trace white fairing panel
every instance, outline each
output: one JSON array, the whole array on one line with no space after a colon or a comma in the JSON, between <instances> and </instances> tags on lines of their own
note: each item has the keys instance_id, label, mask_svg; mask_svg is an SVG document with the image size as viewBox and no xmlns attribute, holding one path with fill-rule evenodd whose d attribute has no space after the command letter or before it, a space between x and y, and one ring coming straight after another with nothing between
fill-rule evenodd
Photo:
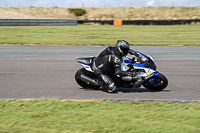
<instances>
[{"instance_id":1,"label":"white fairing panel","mask_svg":"<svg viewBox=\"0 0 200 133\"><path fill-rule=\"evenodd\" d=\"M128 60L130 60L126 57L122 57L121 69L122 71L126 71L130 68L126 65L128 64L123 61Z\"/></svg>"},{"instance_id":2,"label":"white fairing panel","mask_svg":"<svg viewBox=\"0 0 200 133\"><path fill-rule=\"evenodd\" d=\"M82 64L87 71L93 72L90 66L85 64Z\"/></svg>"}]
</instances>

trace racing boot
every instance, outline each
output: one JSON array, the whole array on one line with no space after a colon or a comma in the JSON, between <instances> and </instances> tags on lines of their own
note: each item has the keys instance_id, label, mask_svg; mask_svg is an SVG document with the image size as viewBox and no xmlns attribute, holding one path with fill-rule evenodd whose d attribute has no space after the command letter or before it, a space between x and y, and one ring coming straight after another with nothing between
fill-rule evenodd
<instances>
[{"instance_id":1,"label":"racing boot","mask_svg":"<svg viewBox=\"0 0 200 133\"><path fill-rule=\"evenodd\" d=\"M116 86L112 79L108 76L103 74L99 74L101 75L98 75L98 80L99 78L98 82L100 86L104 89L106 89L107 92L112 93L116 93Z\"/></svg>"},{"instance_id":2,"label":"racing boot","mask_svg":"<svg viewBox=\"0 0 200 133\"><path fill-rule=\"evenodd\" d=\"M114 85L114 81L113 83L109 85L109 87L107 91L110 93L117 93L115 83Z\"/></svg>"},{"instance_id":3,"label":"racing boot","mask_svg":"<svg viewBox=\"0 0 200 133\"><path fill-rule=\"evenodd\" d=\"M133 79L137 80L133 85L133 87L141 87L141 83L143 82L144 78L145 77L140 77L138 72L136 75L135 73L135 77L134 75Z\"/></svg>"}]
</instances>

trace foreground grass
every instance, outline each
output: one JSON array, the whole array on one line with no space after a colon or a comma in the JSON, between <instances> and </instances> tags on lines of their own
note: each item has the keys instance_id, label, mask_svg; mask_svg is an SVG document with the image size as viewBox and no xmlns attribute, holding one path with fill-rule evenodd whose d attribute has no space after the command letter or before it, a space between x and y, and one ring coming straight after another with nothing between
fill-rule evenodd
<instances>
[{"instance_id":1,"label":"foreground grass","mask_svg":"<svg viewBox=\"0 0 200 133\"><path fill-rule=\"evenodd\" d=\"M111 45L115 44L116 40L123 39L129 41L133 45L200 45L200 25L184 25L162 26L131 26L123 25L125 26L102 25L79 25L77 26L4 26L0 27L0 44L64 44L69 45L73 44L78 45L88 45L86 44L95 45L102 45L107 44Z\"/></svg>"},{"instance_id":2,"label":"foreground grass","mask_svg":"<svg viewBox=\"0 0 200 133\"><path fill-rule=\"evenodd\" d=\"M113 101L91 102L79 102L67 101L63 102L54 100L48 100L42 99L44 100L18 101L12 101L0 100L0 133L24 133L28 132L33 133L59 133L87 133L91 132L98 133L123 133L127 132L134 133L132 132L145 133L156 133L160 132L165 133L200 133L200 126L200 103L188 103L156 102L117 102Z\"/></svg>"}]
</instances>

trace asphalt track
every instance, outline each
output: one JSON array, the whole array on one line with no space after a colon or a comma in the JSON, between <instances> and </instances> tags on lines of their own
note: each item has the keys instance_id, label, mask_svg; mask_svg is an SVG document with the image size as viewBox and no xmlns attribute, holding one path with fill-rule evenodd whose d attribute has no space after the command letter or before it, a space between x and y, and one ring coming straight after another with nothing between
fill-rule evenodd
<instances>
[{"instance_id":1,"label":"asphalt track","mask_svg":"<svg viewBox=\"0 0 200 133\"><path fill-rule=\"evenodd\" d=\"M0 45L0 99L16 98L20 99L29 98L40 98L45 97L59 99L106 99L117 100L140 101L152 100L169 101L200 101L200 46L135 46L131 48L153 56L158 66L158 71L165 74L169 81L169 85L165 90L158 92L152 92L142 87L129 89L123 88L118 89L118 93L114 94L107 93L101 90L91 90L82 88L75 83L74 76L75 72L82 66L74 60L78 57L80 57L96 55L106 47L104 46L46 46L30 45L32 46L24 45Z\"/></svg>"}]
</instances>

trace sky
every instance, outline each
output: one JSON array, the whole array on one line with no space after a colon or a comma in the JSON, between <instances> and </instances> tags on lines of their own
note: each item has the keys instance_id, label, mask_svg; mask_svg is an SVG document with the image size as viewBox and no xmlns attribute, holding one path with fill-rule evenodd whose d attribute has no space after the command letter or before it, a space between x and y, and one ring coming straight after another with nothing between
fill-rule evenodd
<instances>
[{"instance_id":1,"label":"sky","mask_svg":"<svg viewBox=\"0 0 200 133\"><path fill-rule=\"evenodd\" d=\"M139 7L158 6L176 6L193 7L200 6L200 0L0 0L0 7L4 6L5 7L22 7L27 6L46 7L88 7L94 7L98 8L109 7Z\"/></svg>"}]
</instances>

